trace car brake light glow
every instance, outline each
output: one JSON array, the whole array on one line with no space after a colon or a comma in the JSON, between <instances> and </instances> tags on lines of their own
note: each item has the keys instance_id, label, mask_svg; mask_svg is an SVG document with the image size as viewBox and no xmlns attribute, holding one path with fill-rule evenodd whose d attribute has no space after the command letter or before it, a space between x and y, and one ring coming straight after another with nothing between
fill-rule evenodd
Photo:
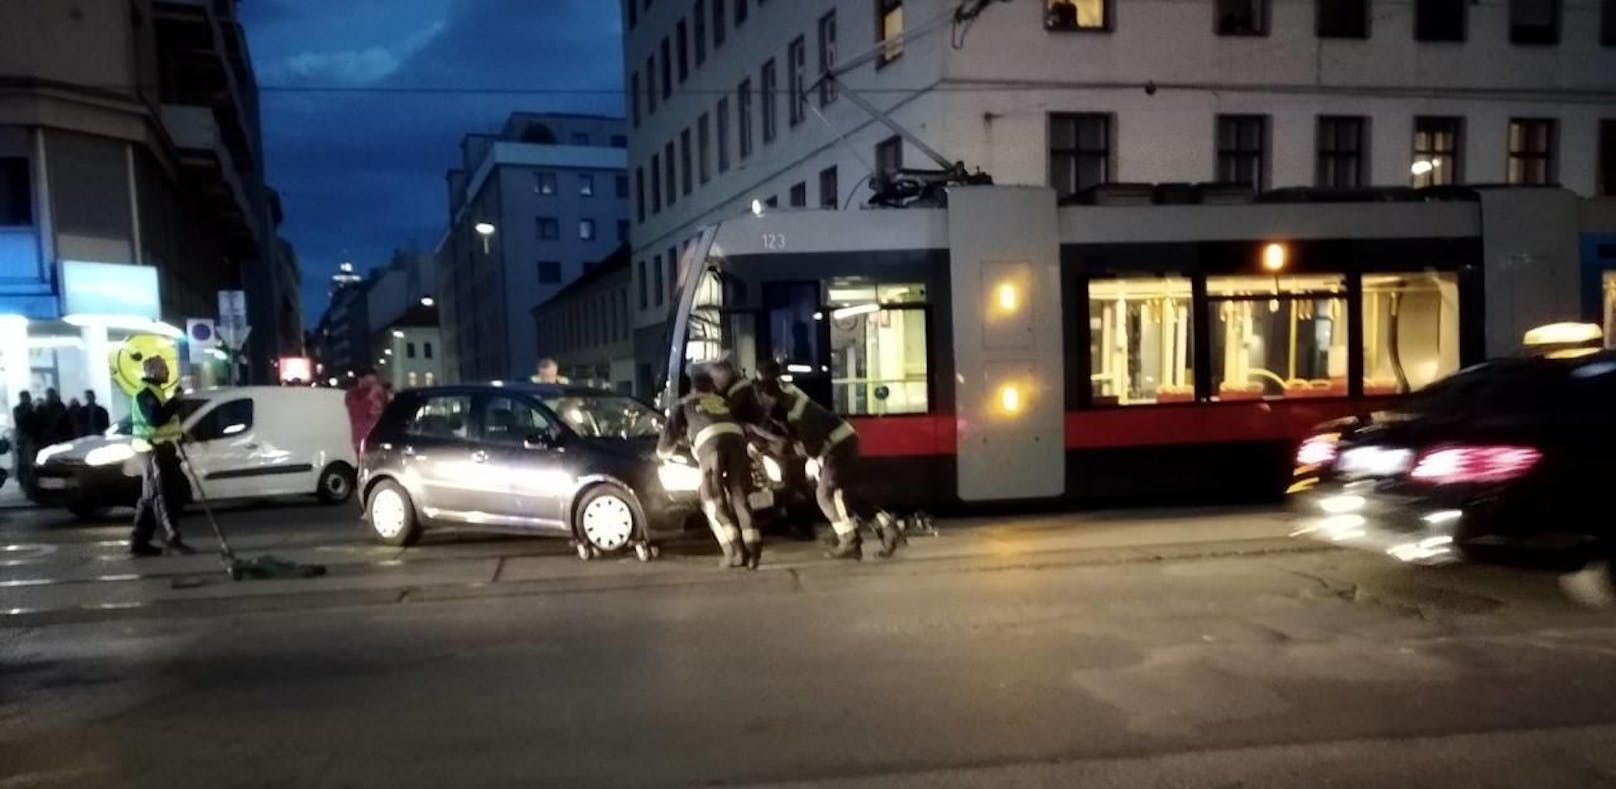
<instances>
[{"instance_id":1,"label":"car brake light glow","mask_svg":"<svg viewBox=\"0 0 1616 789\"><path fill-rule=\"evenodd\" d=\"M1541 457L1539 450L1529 447L1500 445L1496 446L1446 446L1429 450L1421 455L1410 473L1410 477L1417 480L1439 484L1498 482L1518 478L1534 467Z\"/></svg>"},{"instance_id":2,"label":"car brake light glow","mask_svg":"<svg viewBox=\"0 0 1616 789\"><path fill-rule=\"evenodd\" d=\"M1303 441L1296 452L1296 463L1300 466L1320 466L1331 462L1336 458L1340 436L1336 433L1326 433L1312 436Z\"/></svg>"}]
</instances>

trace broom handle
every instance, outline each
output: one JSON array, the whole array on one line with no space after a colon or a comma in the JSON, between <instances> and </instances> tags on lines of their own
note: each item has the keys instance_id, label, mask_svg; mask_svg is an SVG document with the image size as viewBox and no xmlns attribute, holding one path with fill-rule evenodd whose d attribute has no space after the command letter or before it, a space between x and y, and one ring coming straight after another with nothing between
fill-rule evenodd
<instances>
[{"instance_id":1,"label":"broom handle","mask_svg":"<svg viewBox=\"0 0 1616 789\"><path fill-rule=\"evenodd\" d=\"M234 558L234 552L216 519L207 498L200 479L191 463L188 453L184 450L184 437L175 445L184 464L185 472L190 478L196 490L198 503L202 506L205 515L220 542L222 551L227 557Z\"/></svg>"}]
</instances>

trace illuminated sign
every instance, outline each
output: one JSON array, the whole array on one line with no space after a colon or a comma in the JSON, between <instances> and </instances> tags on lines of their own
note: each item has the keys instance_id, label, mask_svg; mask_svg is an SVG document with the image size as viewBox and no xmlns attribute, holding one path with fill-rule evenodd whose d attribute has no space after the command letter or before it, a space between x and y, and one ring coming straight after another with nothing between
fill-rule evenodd
<instances>
[{"instance_id":1,"label":"illuminated sign","mask_svg":"<svg viewBox=\"0 0 1616 789\"><path fill-rule=\"evenodd\" d=\"M313 380L313 366L311 360L306 357L281 357L278 363L280 380L282 383L297 382L307 383Z\"/></svg>"},{"instance_id":2,"label":"illuminated sign","mask_svg":"<svg viewBox=\"0 0 1616 789\"><path fill-rule=\"evenodd\" d=\"M94 315L132 317L154 320L160 319L160 297L156 267L86 262L69 260L62 263L62 295L65 315Z\"/></svg>"}]
</instances>

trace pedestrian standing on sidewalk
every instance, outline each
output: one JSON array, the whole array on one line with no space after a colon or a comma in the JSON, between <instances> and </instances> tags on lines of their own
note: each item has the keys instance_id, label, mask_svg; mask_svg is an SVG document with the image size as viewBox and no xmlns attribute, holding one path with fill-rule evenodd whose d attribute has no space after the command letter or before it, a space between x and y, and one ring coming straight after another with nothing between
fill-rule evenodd
<instances>
[{"instance_id":1,"label":"pedestrian standing on sidewalk","mask_svg":"<svg viewBox=\"0 0 1616 789\"><path fill-rule=\"evenodd\" d=\"M80 436L99 436L104 434L111 426L109 413L105 407L98 404L96 393L92 390L86 390L85 395L85 403L82 416L83 424L80 429Z\"/></svg>"},{"instance_id":2,"label":"pedestrian standing on sidewalk","mask_svg":"<svg viewBox=\"0 0 1616 789\"><path fill-rule=\"evenodd\" d=\"M33 459L39 448L39 434L38 417L31 393L23 390L19 396L18 404L13 408L13 439L16 455L16 476L20 487L26 492L31 490L33 482Z\"/></svg>"}]
</instances>

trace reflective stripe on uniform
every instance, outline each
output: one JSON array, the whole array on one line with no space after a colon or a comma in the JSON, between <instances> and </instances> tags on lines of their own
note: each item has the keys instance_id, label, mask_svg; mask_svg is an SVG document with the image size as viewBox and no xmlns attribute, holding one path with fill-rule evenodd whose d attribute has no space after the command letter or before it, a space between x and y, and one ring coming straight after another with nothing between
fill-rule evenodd
<instances>
[{"instance_id":1,"label":"reflective stripe on uniform","mask_svg":"<svg viewBox=\"0 0 1616 789\"><path fill-rule=\"evenodd\" d=\"M728 396L734 396L742 390L752 386L752 381L749 379L741 379L732 385L726 394Z\"/></svg>"},{"instance_id":2,"label":"reflective stripe on uniform","mask_svg":"<svg viewBox=\"0 0 1616 789\"><path fill-rule=\"evenodd\" d=\"M748 545L755 545L761 542L761 531L755 529L746 529L741 531L741 535L744 543Z\"/></svg>"},{"instance_id":3,"label":"reflective stripe on uniform","mask_svg":"<svg viewBox=\"0 0 1616 789\"><path fill-rule=\"evenodd\" d=\"M823 452L827 453L835 446L841 442L855 435L856 431L848 422L842 421L836 428L831 431L827 438Z\"/></svg>"},{"instance_id":4,"label":"reflective stripe on uniform","mask_svg":"<svg viewBox=\"0 0 1616 789\"><path fill-rule=\"evenodd\" d=\"M793 405L788 414L788 420L793 421L799 421L807 408L808 400L805 396L797 395Z\"/></svg>"},{"instance_id":5,"label":"reflective stripe on uniform","mask_svg":"<svg viewBox=\"0 0 1616 789\"><path fill-rule=\"evenodd\" d=\"M720 422L709 425L698 432L692 443L692 449L697 452L709 441L721 435L732 435L745 436L744 431L738 424L731 422Z\"/></svg>"},{"instance_id":6,"label":"reflective stripe on uniform","mask_svg":"<svg viewBox=\"0 0 1616 789\"><path fill-rule=\"evenodd\" d=\"M856 533L857 529L857 525L854 521L848 520L840 520L832 524L834 532L839 538Z\"/></svg>"},{"instance_id":7,"label":"reflective stripe on uniform","mask_svg":"<svg viewBox=\"0 0 1616 789\"><path fill-rule=\"evenodd\" d=\"M838 522L846 522L851 520L845 502L844 491L839 487L832 493L832 500L838 516Z\"/></svg>"}]
</instances>

